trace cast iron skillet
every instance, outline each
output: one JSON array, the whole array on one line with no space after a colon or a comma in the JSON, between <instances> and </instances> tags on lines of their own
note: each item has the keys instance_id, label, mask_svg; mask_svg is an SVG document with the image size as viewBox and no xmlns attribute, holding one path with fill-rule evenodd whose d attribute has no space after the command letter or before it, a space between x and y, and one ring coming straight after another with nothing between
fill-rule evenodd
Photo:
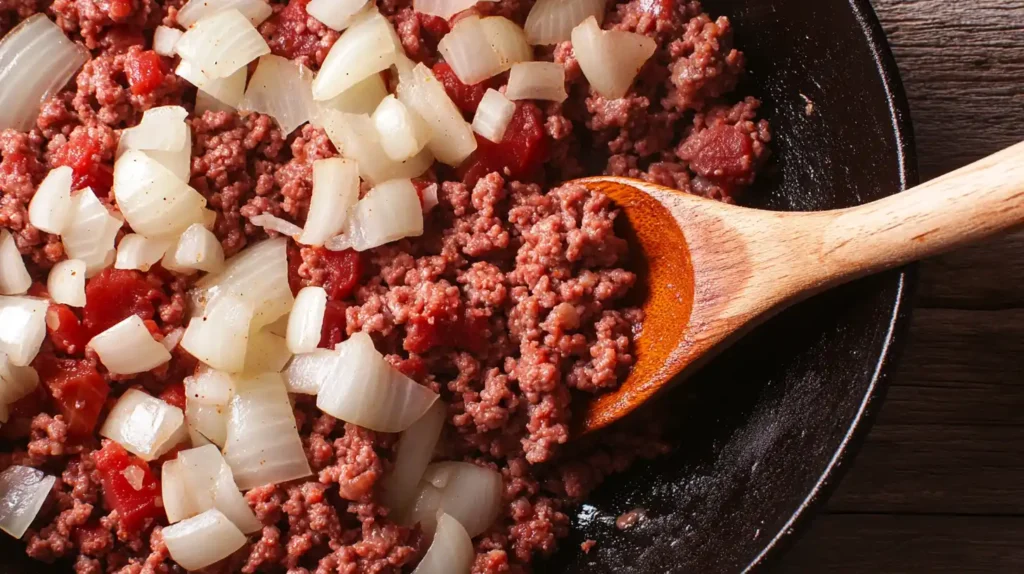
<instances>
[{"instance_id":1,"label":"cast iron skillet","mask_svg":"<svg viewBox=\"0 0 1024 574\"><path fill-rule=\"evenodd\" d=\"M555 556L537 566L540 572L635 573L689 572L733 572L760 567L781 550L838 478L881 400L895 347L907 324L910 273L903 270L868 279L824 295L783 314L755 332L669 396L678 448L673 454L610 479L574 516L572 533ZM774 131L775 171L748 196L765 209L806 210L846 207L896 192L917 182L909 114L896 67L868 0L705 0L705 7L713 16L728 15L736 28L736 45L747 53L749 76L741 91L762 97ZM40 573L59 570L28 559L20 542L0 535L1 574ZM624 533L613 526L617 515L637 508L644 508L649 519ZM589 538L598 542L588 555L581 552L579 544Z\"/></svg>"}]
</instances>

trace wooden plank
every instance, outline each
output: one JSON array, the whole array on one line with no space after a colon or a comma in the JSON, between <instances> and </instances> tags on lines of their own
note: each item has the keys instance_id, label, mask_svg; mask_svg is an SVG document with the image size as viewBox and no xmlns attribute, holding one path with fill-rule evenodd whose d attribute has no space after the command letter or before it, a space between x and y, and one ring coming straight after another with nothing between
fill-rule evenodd
<instances>
[{"instance_id":1,"label":"wooden plank","mask_svg":"<svg viewBox=\"0 0 1024 574\"><path fill-rule=\"evenodd\" d=\"M870 515L825 515L818 518L810 531L773 571L780 574L825 572L886 574L907 573L961 574L967 572L1004 573L1019 573L1024 563L1024 517L990 518L986 517Z\"/></svg>"},{"instance_id":2,"label":"wooden plank","mask_svg":"<svg viewBox=\"0 0 1024 574\"><path fill-rule=\"evenodd\" d=\"M941 307L965 309L1003 309L1024 306L1024 231L1013 234L922 262L919 267L919 284L917 305L925 307Z\"/></svg>"}]
</instances>

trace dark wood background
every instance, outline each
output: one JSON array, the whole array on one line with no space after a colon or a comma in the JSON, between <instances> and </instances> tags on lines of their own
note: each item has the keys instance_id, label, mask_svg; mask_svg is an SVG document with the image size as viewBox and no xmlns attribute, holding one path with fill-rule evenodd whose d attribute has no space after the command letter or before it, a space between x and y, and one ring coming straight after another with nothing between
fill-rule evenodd
<instances>
[{"instance_id":1,"label":"dark wood background","mask_svg":"<svg viewBox=\"0 0 1024 574\"><path fill-rule=\"evenodd\" d=\"M922 263L910 341L876 424L853 465L826 508L779 566L781 572L1024 572L1024 231L1011 236ZM1024 0L872 0L894 49L912 106L922 180L932 178L1024 139Z\"/></svg>"}]
</instances>

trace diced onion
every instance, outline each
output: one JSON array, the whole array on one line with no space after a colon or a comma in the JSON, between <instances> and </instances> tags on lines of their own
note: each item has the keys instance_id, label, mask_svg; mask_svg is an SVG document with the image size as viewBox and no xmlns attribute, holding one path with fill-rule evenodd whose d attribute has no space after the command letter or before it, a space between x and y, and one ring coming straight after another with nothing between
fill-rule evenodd
<instances>
[{"instance_id":1,"label":"diced onion","mask_svg":"<svg viewBox=\"0 0 1024 574\"><path fill-rule=\"evenodd\" d=\"M436 528L442 496L442 491L428 482L420 482L412 502L406 509L398 514L395 519L398 524L410 527L419 525L421 530L428 536L432 536Z\"/></svg>"},{"instance_id":2,"label":"diced onion","mask_svg":"<svg viewBox=\"0 0 1024 574\"><path fill-rule=\"evenodd\" d=\"M54 476L45 475L42 471L30 467L14 465L7 468L0 475L0 529L16 538L21 538L34 520L47 498L56 480Z\"/></svg>"},{"instance_id":3,"label":"diced onion","mask_svg":"<svg viewBox=\"0 0 1024 574\"><path fill-rule=\"evenodd\" d=\"M231 405L224 456L232 470L238 487L243 491L266 484L283 482L311 475L311 471L302 446L291 405L280 373L265 373L241 378Z\"/></svg>"},{"instance_id":4,"label":"diced onion","mask_svg":"<svg viewBox=\"0 0 1024 574\"><path fill-rule=\"evenodd\" d=\"M182 451L177 456L182 465L188 490L196 502L196 511L201 512L213 507L222 512L244 533L250 533L260 529L261 525L237 487L230 468L217 448L214 444Z\"/></svg>"},{"instance_id":5,"label":"diced onion","mask_svg":"<svg viewBox=\"0 0 1024 574\"><path fill-rule=\"evenodd\" d=\"M33 367L27 366L17 366L12 364L8 356L0 351L0 404L6 406L12 404L29 394L39 386L39 375ZM6 415L0 418L0 422L7 422Z\"/></svg>"},{"instance_id":6,"label":"diced onion","mask_svg":"<svg viewBox=\"0 0 1024 574\"><path fill-rule=\"evenodd\" d=\"M379 105L372 116L379 138L381 145L388 157L396 161L404 161L418 154L425 146L430 137L431 133L428 127L418 113L409 109L392 95L388 95Z\"/></svg>"},{"instance_id":7,"label":"diced onion","mask_svg":"<svg viewBox=\"0 0 1024 574\"><path fill-rule=\"evenodd\" d=\"M123 236L117 247L117 253L114 266L117 269L132 269L147 271L162 258L167 251L173 244L173 240L167 239L153 239L137 234L130 234Z\"/></svg>"},{"instance_id":8,"label":"diced onion","mask_svg":"<svg viewBox=\"0 0 1024 574\"><path fill-rule=\"evenodd\" d=\"M431 183L422 189L421 196L422 210L424 214L428 213L439 204L437 192L438 192L438 183Z\"/></svg>"},{"instance_id":9,"label":"diced onion","mask_svg":"<svg viewBox=\"0 0 1024 574\"><path fill-rule=\"evenodd\" d=\"M429 465L424 475L424 480L441 490L438 512L449 514L455 518L464 526L471 537L475 537L488 529L500 513L503 487L502 477L497 471L465 462L442 462Z\"/></svg>"},{"instance_id":10,"label":"diced onion","mask_svg":"<svg viewBox=\"0 0 1024 574\"><path fill-rule=\"evenodd\" d=\"M225 260L222 244L213 233L204 227L202 223L194 223L184 232L177 242L173 254L167 253L172 258L174 267L178 268L193 269L213 273L223 270Z\"/></svg>"},{"instance_id":11,"label":"diced onion","mask_svg":"<svg viewBox=\"0 0 1024 574\"><path fill-rule=\"evenodd\" d=\"M189 0L177 13L176 19L179 25L185 28L189 28L200 20L219 12L231 9L237 10L250 21L253 26L258 26L273 13L272 7L265 0Z\"/></svg>"},{"instance_id":12,"label":"diced onion","mask_svg":"<svg viewBox=\"0 0 1024 574\"><path fill-rule=\"evenodd\" d=\"M536 45L551 45L570 40L572 31L579 24L590 17L594 17L599 25L603 22L606 0L537 0L527 17L524 28L529 43Z\"/></svg>"},{"instance_id":13,"label":"diced onion","mask_svg":"<svg viewBox=\"0 0 1024 574\"><path fill-rule=\"evenodd\" d=\"M137 126L123 130L118 146L118 157L128 149L147 150L177 151L185 147L188 141L189 128L185 121L188 115L187 110L180 106L171 105L152 108L144 112L141 121Z\"/></svg>"},{"instance_id":14,"label":"diced onion","mask_svg":"<svg viewBox=\"0 0 1024 574\"><path fill-rule=\"evenodd\" d=\"M453 517L447 514L442 514L438 520L436 532L430 546L422 559L414 570L412 574L469 574L475 556L475 552L471 538L461 523Z\"/></svg>"},{"instance_id":15,"label":"diced onion","mask_svg":"<svg viewBox=\"0 0 1024 574\"><path fill-rule=\"evenodd\" d=\"M261 227L268 231L272 231L288 237L295 237L301 234L302 229L293 223L267 213L263 213L250 218L250 222L254 225Z\"/></svg>"},{"instance_id":16,"label":"diced onion","mask_svg":"<svg viewBox=\"0 0 1024 574\"><path fill-rule=\"evenodd\" d=\"M164 461L161 470L161 496L163 504L169 523L173 524L198 514L194 498L189 493L185 478L185 472L180 459Z\"/></svg>"},{"instance_id":17,"label":"diced onion","mask_svg":"<svg viewBox=\"0 0 1024 574\"><path fill-rule=\"evenodd\" d=\"M49 304L47 300L31 297L22 297L0 296L0 352L5 353L13 365L21 367L29 365L37 354L46 335L46 314Z\"/></svg>"},{"instance_id":18,"label":"diced onion","mask_svg":"<svg viewBox=\"0 0 1024 574\"><path fill-rule=\"evenodd\" d=\"M429 15L436 16L446 19L446 20L459 13L474 7L479 2L476 0L414 0L413 5L415 11ZM481 1L495 2L496 0L478 0Z\"/></svg>"},{"instance_id":19,"label":"diced onion","mask_svg":"<svg viewBox=\"0 0 1024 574\"><path fill-rule=\"evenodd\" d=\"M190 571L202 569L227 557L246 544L246 537L223 513L215 509L210 509L198 515L163 528L163 538L171 558L183 568Z\"/></svg>"},{"instance_id":20,"label":"diced onion","mask_svg":"<svg viewBox=\"0 0 1024 574\"><path fill-rule=\"evenodd\" d=\"M268 328L250 332L249 342L246 354L246 361L244 372L254 373L265 372L281 372L292 357L292 353L289 349L285 337L272 333Z\"/></svg>"},{"instance_id":21,"label":"diced onion","mask_svg":"<svg viewBox=\"0 0 1024 574\"><path fill-rule=\"evenodd\" d=\"M321 245L331 237L341 232L347 220L350 210L358 199L360 183L357 164L353 161L337 158L330 158L313 161L313 186L307 218L301 234L297 238L298 242L307 245Z\"/></svg>"},{"instance_id":22,"label":"diced onion","mask_svg":"<svg viewBox=\"0 0 1024 574\"><path fill-rule=\"evenodd\" d=\"M325 109L354 114L372 114L379 104L388 94L383 77L379 74L373 74L331 99L318 103L318 114L322 114ZM317 125L323 125L323 119L318 117L316 121Z\"/></svg>"},{"instance_id":23,"label":"diced onion","mask_svg":"<svg viewBox=\"0 0 1024 574\"><path fill-rule=\"evenodd\" d=\"M185 417L190 431L194 431L204 438L206 442L215 444L222 448L226 441L229 410L228 406L201 404L186 397Z\"/></svg>"},{"instance_id":24,"label":"diced onion","mask_svg":"<svg viewBox=\"0 0 1024 574\"><path fill-rule=\"evenodd\" d=\"M425 149L415 156L402 162L392 161L384 151L380 141L380 137L371 118L364 114L357 115L321 109L321 117L324 129L334 145L341 151L343 156L355 161L358 166L360 175L370 183L374 184L396 178L410 178L419 176L433 164L433 156Z\"/></svg>"},{"instance_id":25,"label":"diced onion","mask_svg":"<svg viewBox=\"0 0 1024 574\"><path fill-rule=\"evenodd\" d=\"M128 389L117 401L100 430L100 435L118 442L125 449L147 461L157 459L185 438L184 415L181 409L136 389Z\"/></svg>"},{"instance_id":26,"label":"diced onion","mask_svg":"<svg viewBox=\"0 0 1024 574\"><path fill-rule=\"evenodd\" d=\"M153 43L153 47L154 51L163 56L172 57L176 55L175 46L183 34L181 30L164 26L158 26L154 32ZM179 17L181 12L179 11Z\"/></svg>"},{"instance_id":27,"label":"diced onion","mask_svg":"<svg viewBox=\"0 0 1024 574\"><path fill-rule=\"evenodd\" d=\"M34 126L42 102L54 95L66 85L76 72L89 58L89 53L84 47L68 39L64 32L44 14L39 13L29 17L6 34L0 42L0 100L3 104L0 108L0 130L10 128L20 131L28 131Z\"/></svg>"},{"instance_id":28,"label":"diced onion","mask_svg":"<svg viewBox=\"0 0 1024 574\"><path fill-rule=\"evenodd\" d=\"M318 349L313 352L295 355L287 365L282 374L287 389L289 393L316 395L319 391L321 385L335 367L337 359L337 352L325 349Z\"/></svg>"},{"instance_id":29,"label":"diced onion","mask_svg":"<svg viewBox=\"0 0 1024 574\"><path fill-rule=\"evenodd\" d=\"M372 189L354 207L344 236L354 250L363 251L406 237L419 236L423 234L423 215L418 194L410 179L396 179L378 185Z\"/></svg>"},{"instance_id":30,"label":"diced onion","mask_svg":"<svg viewBox=\"0 0 1024 574\"><path fill-rule=\"evenodd\" d=\"M352 24L361 11L369 4L369 0L311 0L306 6L307 13L335 31L342 31Z\"/></svg>"},{"instance_id":31,"label":"diced onion","mask_svg":"<svg viewBox=\"0 0 1024 574\"><path fill-rule=\"evenodd\" d=\"M145 150L144 153L165 167L180 180L185 183L189 183L191 170L191 131L187 129L185 137L186 143L180 149L172 151L154 150Z\"/></svg>"},{"instance_id":32,"label":"diced onion","mask_svg":"<svg viewBox=\"0 0 1024 574\"><path fill-rule=\"evenodd\" d=\"M91 277L114 262L115 255L114 245L117 234L124 223L118 216L113 215L98 199L89 187L72 194L72 211L71 220L61 236L64 249L68 257L84 261L87 266L87 277Z\"/></svg>"},{"instance_id":33,"label":"diced onion","mask_svg":"<svg viewBox=\"0 0 1024 574\"><path fill-rule=\"evenodd\" d=\"M513 100L531 99L561 102L567 98L567 93L565 89L565 71L563 65L553 62L522 62L514 65L511 69L508 83L505 94L508 99Z\"/></svg>"},{"instance_id":34,"label":"diced onion","mask_svg":"<svg viewBox=\"0 0 1024 574\"><path fill-rule=\"evenodd\" d=\"M441 84L423 64L417 64L408 80L399 83L397 95L401 101L419 114L431 128L432 136L428 146L438 160L452 166L457 166L477 148L476 140L470 127Z\"/></svg>"},{"instance_id":35,"label":"diced onion","mask_svg":"<svg viewBox=\"0 0 1024 574\"><path fill-rule=\"evenodd\" d=\"M196 97L194 107L196 117L201 117L208 111L216 113L221 112L231 113L236 109L232 106L224 103L220 101L213 96L201 89L197 89ZM240 102L243 94L239 91L236 102ZM244 76L242 87L244 88ZM229 80L235 77L233 75Z\"/></svg>"},{"instance_id":36,"label":"diced onion","mask_svg":"<svg viewBox=\"0 0 1024 574\"><path fill-rule=\"evenodd\" d=\"M73 173L72 167L66 166L61 166L50 171L38 187L29 204L29 222L38 229L45 232L55 234L62 234L70 222L73 205L71 199L71 192Z\"/></svg>"},{"instance_id":37,"label":"diced onion","mask_svg":"<svg viewBox=\"0 0 1024 574\"><path fill-rule=\"evenodd\" d=\"M253 318L253 305L231 293L222 293L215 297L206 307L202 316L193 318L189 323L181 342L181 346L200 361L216 369L231 373L241 372L244 366L250 328Z\"/></svg>"},{"instance_id":38,"label":"diced onion","mask_svg":"<svg viewBox=\"0 0 1024 574\"><path fill-rule=\"evenodd\" d=\"M453 26L452 30L441 39L438 45L438 50L463 84L469 85L476 84L501 72L501 61L491 46L479 16L472 15L461 19Z\"/></svg>"},{"instance_id":39,"label":"diced onion","mask_svg":"<svg viewBox=\"0 0 1024 574\"><path fill-rule=\"evenodd\" d=\"M199 67L183 59L175 69L175 73L199 89L197 96L197 113L200 113L200 105L201 97L210 97L231 109L238 108L243 98L246 85L247 70L242 68L225 78L211 78L202 73ZM207 101L206 106L211 105Z\"/></svg>"},{"instance_id":40,"label":"diced onion","mask_svg":"<svg viewBox=\"0 0 1024 574\"><path fill-rule=\"evenodd\" d=\"M480 24L483 28L486 37L492 49L499 59L499 71L507 70L516 63L530 61L533 57L533 51L522 28L514 22L502 16L491 16L480 19Z\"/></svg>"},{"instance_id":41,"label":"diced onion","mask_svg":"<svg viewBox=\"0 0 1024 574\"><path fill-rule=\"evenodd\" d=\"M327 295L323 287L315 286L308 286L301 289L296 297L295 303L289 316L289 321L287 333L287 347L293 354L313 352L319 344L327 301Z\"/></svg>"},{"instance_id":42,"label":"diced onion","mask_svg":"<svg viewBox=\"0 0 1024 574\"><path fill-rule=\"evenodd\" d=\"M643 65L653 54L657 46L655 39L640 34L617 30L602 30L594 17L590 17L571 31L571 36L574 54L584 75L597 93L606 98L615 99L625 96Z\"/></svg>"},{"instance_id":43,"label":"diced onion","mask_svg":"<svg viewBox=\"0 0 1024 574\"><path fill-rule=\"evenodd\" d=\"M120 375L129 375L145 372L170 361L171 355L160 343L156 341L140 317L134 314L95 336L90 340L87 346L95 352L110 373Z\"/></svg>"},{"instance_id":44,"label":"diced onion","mask_svg":"<svg viewBox=\"0 0 1024 574\"><path fill-rule=\"evenodd\" d=\"M113 193L120 210L134 231L148 237L157 237L183 233L190 225L203 222L203 209L206 204L205 198L185 183L163 165L140 150L128 150L114 164Z\"/></svg>"},{"instance_id":45,"label":"diced onion","mask_svg":"<svg viewBox=\"0 0 1024 574\"><path fill-rule=\"evenodd\" d=\"M446 405L439 399L411 426L403 432L396 448L395 463L390 473L384 477L382 484L382 499L385 505L394 509L405 509L416 495L416 488L431 460L446 417Z\"/></svg>"},{"instance_id":46,"label":"diced onion","mask_svg":"<svg viewBox=\"0 0 1024 574\"><path fill-rule=\"evenodd\" d=\"M408 428L425 413L438 398L436 393L410 379L392 367L375 348L368 334L360 332L353 335L337 347L339 358L333 371L322 383L317 399L317 406L324 412L342 420L380 432L399 432Z\"/></svg>"},{"instance_id":47,"label":"diced onion","mask_svg":"<svg viewBox=\"0 0 1024 574\"><path fill-rule=\"evenodd\" d=\"M82 260L69 259L56 263L49 273L47 281L47 291L54 302L75 307L84 307L86 303L85 283L86 277L86 264Z\"/></svg>"},{"instance_id":48,"label":"diced onion","mask_svg":"<svg viewBox=\"0 0 1024 574\"><path fill-rule=\"evenodd\" d=\"M227 261L223 271L215 275L209 275L197 282L197 287L204 291L206 300L211 301L221 293L230 293L248 303L255 311L252 327L256 328L271 324L289 311L294 301L288 280L287 239L277 238L264 241L245 249Z\"/></svg>"},{"instance_id":49,"label":"diced onion","mask_svg":"<svg viewBox=\"0 0 1024 574\"><path fill-rule=\"evenodd\" d=\"M202 18L189 28L176 44L176 51L185 60L198 67L203 74L211 79L224 78L232 75L252 61L271 52L267 42L248 19L238 9L230 8Z\"/></svg>"},{"instance_id":50,"label":"diced onion","mask_svg":"<svg viewBox=\"0 0 1024 574\"><path fill-rule=\"evenodd\" d=\"M200 364L193 376L184 378L184 385L187 400L204 405L227 406L235 392L235 385L234 378L229 374L201 365Z\"/></svg>"},{"instance_id":51,"label":"diced onion","mask_svg":"<svg viewBox=\"0 0 1024 574\"><path fill-rule=\"evenodd\" d=\"M177 327L166 334L160 342L169 352L173 351L178 345L184 333L185 329L181 327Z\"/></svg>"},{"instance_id":52,"label":"diced onion","mask_svg":"<svg viewBox=\"0 0 1024 574\"><path fill-rule=\"evenodd\" d=\"M18 248L14 237L5 229L0 229L0 295L18 295L26 293L33 282Z\"/></svg>"},{"instance_id":53,"label":"diced onion","mask_svg":"<svg viewBox=\"0 0 1024 574\"><path fill-rule=\"evenodd\" d=\"M478 134L493 142L500 142L503 138L507 127L517 107L506 96L493 89L487 89L475 113L472 125L473 130Z\"/></svg>"},{"instance_id":54,"label":"diced onion","mask_svg":"<svg viewBox=\"0 0 1024 574\"><path fill-rule=\"evenodd\" d=\"M365 17L360 18L340 36L331 48L312 84L313 98L318 101L330 100L367 78L384 70L391 66L395 59L396 49L393 39L394 32L389 22L380 14L375 12Z\"/></svg>"},{"instance_id":55,"label":"diced onion","mask_svg":"<svg viewBox=\"0 0 1024 574\"><path fill-rule=\"evenodd\" d=\"M280 56L270 54L260 58L257 68L250 80L238 110L245 112L258 112L271 116L280 128L283 136L287 136L297 128L314 118L318 112L318 107L312 97L311 87L313 78L312 72L298 62L294 62Z\"/></svg>"}]
</instances>

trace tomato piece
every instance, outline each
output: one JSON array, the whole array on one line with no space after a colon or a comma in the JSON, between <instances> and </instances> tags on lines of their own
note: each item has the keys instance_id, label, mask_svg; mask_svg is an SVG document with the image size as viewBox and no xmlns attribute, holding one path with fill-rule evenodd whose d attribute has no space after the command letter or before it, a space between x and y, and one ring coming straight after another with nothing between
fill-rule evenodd
<instances>
[{"instance_id":1,"label":"tomato piece","mask_svg":"<svg viewBox=\"0 0 1024 574\"><path fill-rule=\"evenodd\" d=\"M514 179L521 179L533 176L542 168L547 151L547 138L544 128L543 113L534 103L521 101L517 103L515 112L511 119L501 142L496 143L476 134L478 148L463 170L463 182L470 186L474 185L479 178L491 172L496 172Z\"/></svg>"},{"instance_id":2,"label":"tomato piece","mask_svg":"<svg viewBox=\"0 0 1024 574\"><path fill-rule=\"evenodd\" d=\"M89 336L78 317L70 307L62 304L50 303L46 315L46 325L50 340L59 351L71 355L80 355L84 353L84 348L89 340Z\"/></svg>"},{"instance_id":3,"label":"tomato piece","mask_svg":"<svg viewBox=\"0 0 1024 574\"><path fill-rule=\"evenodd\" d=\"M347 306L343 303L338 301L328 300L325 310L321 333L321 337L318 347L323 348L330 349L347 338L346 333L347 322L346 313Z\"/></svg>"},{"instance_id":4,"label":"tomato piece","mask_svg":"<svg viewBox=\"0 0 1024 574\"><path fill-rule=\"evenodd\" d=\"M100 161L101 144L93 139L87 129L80 129L72 132L68 143L64 146L56 159L56 165L72 167L73 173L73 189L91 188L97 196L104 197L108 195L113 182L113 168Z\"/></svg>"},{"instance_id":5,"label":"tomato piece","mask_svg":"<svg viewBox=\"0 0 1024 574\"><path fill-rule=\"evenodd\" d=\"M123 22L133 13L133 6L131 0L111 0L108 5L108 14L113 21L118 22Z\"/></svg>"},{"instance_id":6,"label":"tomato piece","mask_svg":"<svg viewBox=\"0 0 1024 574\"><path fill-rule=\"evenodd\" d=\"M406 337L402 345L405 350L413 353L422 354L436 347L449 347L461 349L473 352L481 352L485 350L488 343L487 318L482 316L470 316L464 315L455 320L444 317L436 317L430 318L422 316L413 317L406 325Z\"/></svg>"},{"instance_id":7,"label":"tomato piece","mask_svg":"<svg viewBox=\"0 0 1024 574\"><path fill-rule=\"evenodd\" d=\"M133 270L121 270L108 268L89 280L86 286L87 301L83 311L83 324L90 338L134 314L145 320L152 319L155 313L154 300L161 298L162 294L154 290L141 273Z\"/></svg>"},{"instance_id":8,"label":"tomato piece","mask_svg":"<svg viewBox=\"0 0 1024 574\"><path fill-rule=\"evenodd\" d=\"M60 359L50 355L40 355L34 362L42 383L49 391L59 412L63 415L71 434L80 437L88 436L93 433L110 391L109 385L88 361L79 359Z\"/></svg>"},{"instance_id":9,"label":"tomato piece","mask_svg":"<svg viewBox=\"0 0 1024 574\"><path fill-rule=\"evenodd\" d=\"M184 410L186 405L186 399L185 390L183 382L177 382L169 385L160 393L159 398L171 405Z\"/></svg>"},{"instance_id":10,"label":"tomato piece","mask_svg":"<svg viewBox=\"0 0 1024 574\"><path fill-rule=\"evenodd\" d=\"M313 58L320 46L320 37L308 28L307 23L309 16L306 11L306 6L310 0L290 0L284 9L274 15L268 20L273 27L274 31L268 41L273 53L291 59L303 56Z\"/></svg>"},{"instance_id":11,"label":"tomato piece","mask_svg":"<svg viewBox=\"0 0 1024 574\"><path fill-rule=\"evenodd\" d=\"M125 65L125 71L132 94L137 95L149 94L158 88L163 82L167 69L160 55L151 50L138 52L133 51L128 54Z\"/></svg>"},{"instance_id":12,"label":"tomato piece","mask_svg":"<svg viewBox=\"0 0 1024 574\"><path fill-rule=\"evenodd\" d=\"M420 12L415 13L419 19L421 28L432 43L432 47L436 50L436 44L450 31L450 27L448 21L441 17L427 14Z\"/></svg>"},{"instance_id":13,"label":"tomato piece","mask_svg":"<svg viewBox=\"0 0 1024 574\"><path fill-rule=\"evenodd\" d=\"M441 83L448 95L465 116L473 116L488 87L486 82L470 85L464 84L446 62L439 62L433 66L432 71L437 80Z\"/></svg>"},{"instance_id":14,"label":"tomato piece","mask_svg":"<svg viewBox=\"0 0 1024 574\"><path fill-rule=\"evenodd\" d=\"M105 441L103 448L92 455L101 477L106 505L111 510L117 510L122 529L132 532L138 532L145 529L164 513L160 500L160 484L145 461L129 453L115 441ZM137 469L128 472L141 477L141 484L133 485L124 472L130 469Z\"/></svg>"},{"instance_id":15,"label":"tomato piece","mask_svg":"<svg viewBox=\"0 0 1024 574\"><path fill-rule=\"evenodd\" d=\"M754 163L752 142L749 137L733 126L720 124L701 132L681 146L679 156L689 162L691 169L697 174L710 179L727 181L743 179L749 176Z\"/></svg>"},{"instance_id":16,"label":"tomato piece","mask_svg":"<svg viewBox=\"0 0 1024 574\"><path fill-rule=\"evenodd\" d=\"M340 300L349 296L355 288L363 272L363 262L359 253L351 249L343 251L332 251L318 247L318 253L327 273L323 286L330 300Z\"/></svg>"},{"instance_id":17,"label":"tomato piece","mask_svg":"<svg viewBox=\"0 0 1024 574\"><path fill-rule=\"evenodd\" d=\"M294 296L297 295L303 286L302 282L302 278L299 274L299 269L303 261L300 248L292 242L289 242L287 246L288 275L289 285Z\"/></svg>"},{"instance_id":18,"label":"tomato piece","mask_svg":"<svg viewBox=\"0 0 1024 574\"><path fill-rule=\"evenodd\" d=\"M675 7L675 0L641 0L639 4L640 10L656 18L668 18L671 14Z\"/></svg>"}]
</instances>

